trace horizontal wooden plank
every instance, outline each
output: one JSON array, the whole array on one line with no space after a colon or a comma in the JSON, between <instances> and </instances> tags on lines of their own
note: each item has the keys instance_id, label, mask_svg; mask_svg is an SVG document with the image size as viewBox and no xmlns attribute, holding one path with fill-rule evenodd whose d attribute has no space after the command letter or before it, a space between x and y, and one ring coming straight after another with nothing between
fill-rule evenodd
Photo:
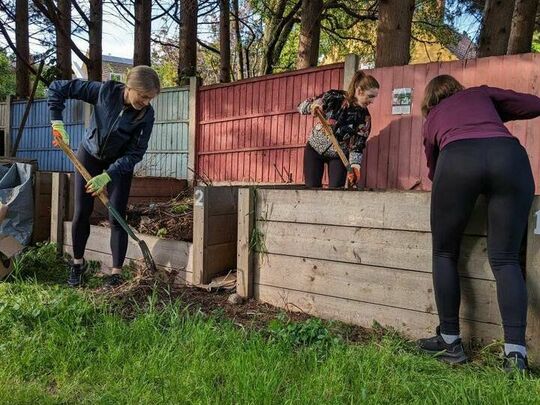
<instances>
[{"instance_id":1,"label":"horizontal wooden plank","mask_svg":"<svg viewBox=\"0 0 540 405\"><path fill-rule=\"evenodd\" d=\"M372 327L374 321L384 326L393 328L408 337L413 338L432 336L439 321L437 315L375 304L367 303L286 289L267 286L254 285L255 299L293 311L301 311L320 318L336 320L365 327ZM461 334L467 342L472 338L476 341L488 343L495 339L502 339L502 328L498 325L474 321L462 320L461 325Z\"/></svg>"},{"instance_id":2,"label":"horizontal wooden plank","mask_svg":"<svg viewBox=\"0 0 540 405\"><path fill-rule=\"evenodd\" d=\"M188 188L187 180L183 180L171 178L155 177L134 177L132 181L130 192L130 196L135 197L143 197L147 196L154 197L168 197L173 198Z\"/></svg>"},{"instance_id":3,"label":"horizontal wooden plank","mask_svg":"<svg viewBox=\"0 0 540 405\"><path fill-rule=\"evenodd\" d=\"M402 192L398 191L376 192L358 192L330 190L312 190L258 189L256 203L256 218L272 221L294 222L348 226L409 230L430 232L430 193L424 192ZM486 235L486 208L484 199L480 197L478 201L465 234L478 235Z\"/></svg>"},{"instance_id":4,"label":"horizontal wooden plank","mask_svg":"<svg viewBox=\"0 0 540 405\"><path fill-rule=\"evenodd\" d=\"M255 226L261 232L265 250L269 253L377 266L427 272L431 272L432 264L432 253L431 234L422 232L388 230L382 229L289 223L257 221ZM465 276L489 280L494 279L487 257L486 237L467 236L463 238L459 268L460 273Z\"/></svg>"},{"instance_id":5,"label":"horizontal wooden plank","mask_svg":"<svg viewBox=\"0 0 540 405\"><path fill-rule=\"evenodd\" d=\"M207 218L208 224L206 229L208 233L206 244L209 246L227 243L232 243L236 244L237 234L237 220L238 214L234 213L232 214L228 214L209 216Z\"/></svg>"},{"instance_id":6,"label":"horizontal wooden plank","mask_svg":"<svg viewBox=\"0 0 540 405\"><path fill-rule=\"evenodd\" d=\"M106 274L110 272L110 267L112 267L112 257L111 253L107 253L96 251L89 249L85 249L85 256L86 260L91 260L100 262L101 266L101 271ZM174 285L183 285L192 283L192 273L184 269L180 269L158 265L156 265L158 271L166 272L167 273L171 271L177 271L178 273L174 281ZM64 245L64 252L72 255L72 246L68 245Z\"/></svg>"},{"instance_id":7,"label":"horizontal wooden plank","mask_svg":"<svg viewBox=\"0 0 540 405\"><path fill-rule=\"evenodd\" d=\"M432 274L405 270L327 261L269 254L264 256L259 254L256 259L254 283L354 300L436 314L437 310L433 290ZM461 283L462 300L461 318L499 324L500 320L499 308L497 302L496 283L492 281L462 278Z\"/></svg>"},{"instance_id":8,"label":"horizontal wooden plank","mask_svg":"<svg viewBox=\"0 0 540 405\"><path fill-rule=\"evenodd\" d=\"M186 268L190 260L192 260L192 244L188 242L160 239L149 235L137 234L138 237L146 242L156 264L157 265L179 269ZM111 251L110 246L110 229L105 227L97 226L91 226L90 236L87 243L87 248L99 252L109 253ZM137 243L130 239L129 240L126 258L136 260L142 260L142 254ZM71 246L71 222L64 222L64 243Z\"/></svg>"}]
</instances>

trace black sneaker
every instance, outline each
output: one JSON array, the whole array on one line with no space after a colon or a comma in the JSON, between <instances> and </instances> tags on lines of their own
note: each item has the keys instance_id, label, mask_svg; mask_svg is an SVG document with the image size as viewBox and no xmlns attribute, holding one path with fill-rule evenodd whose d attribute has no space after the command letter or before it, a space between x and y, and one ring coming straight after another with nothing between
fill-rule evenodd
<instances>
[{"instance_id":1,"label":"black sneaker","mask_svg":"<svg viewBox=\"0 0 540 405\"><path fill-rule=\"evenodd\" d=\"M529 370L528 362L527 357L524 357L521 353L517 352L511 352L504 356L503 366L504 372L510 373L515 371L522 372L528 372Z\"/></svg>"},{"instance_id":2,"label":"black sneaker","mask_svg":"<svg viewBox=\"0 0 540 405\"><path fill-rule=\"evenodd\" d=\"M105 287L110 288L114 288L119 286L124 283L124 281L121 274L111 274L107 279L105 283Z\"/></svg>"},{"instance_id":3,"label":"black sneaker","mask_svg":"<svg viewBox=\"0 0 540 405\"><path fill-rule=\"evenodd\" d=\"M417 340L417 347L423 352L432 355L439 360L452 364L462 364L468 361L468 357L465 354L461 338L459 338L451 344L447 344L441 336L439 327L436 328L436 336Z\"/></svg>"},{"instance_id":4,"label":"black sneaker","mask_svg":"<svg viewBox=\"0 0 540 405\"><path fill-rule=\"evenodd\" d=\"M83 281L85 271L87 270L88 265L85 259L82 264L71 264L70 269L70 273L67 282L70 287L77 287L81 285Z\"/></svg>"}]
</instances>

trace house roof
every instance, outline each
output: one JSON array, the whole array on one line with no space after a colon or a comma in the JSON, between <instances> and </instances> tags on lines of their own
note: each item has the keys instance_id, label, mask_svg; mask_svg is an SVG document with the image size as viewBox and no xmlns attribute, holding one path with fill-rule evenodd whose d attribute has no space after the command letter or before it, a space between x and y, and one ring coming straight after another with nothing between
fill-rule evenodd
<instances>
[{"instance_id":1,"label":"house roof","mask_svg":"<svg viewBox=\"0 0 540 405\"><path fill-rule=\"evenodd\" d=\"M123 64L131 66L133 65L133 60L128 58L123 58L110 55L102 55L102 60L105 64L107 62L112 63Z\"/></svg>"}]
</instances>

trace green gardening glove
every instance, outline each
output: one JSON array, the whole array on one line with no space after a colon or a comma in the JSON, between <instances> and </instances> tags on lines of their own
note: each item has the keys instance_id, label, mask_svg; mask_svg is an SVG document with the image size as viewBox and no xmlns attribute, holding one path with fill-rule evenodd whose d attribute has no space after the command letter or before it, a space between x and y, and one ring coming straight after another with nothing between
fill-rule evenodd
<instances>
[{"instance_id":1,"label":"green gardening glove","mask_svg":"<svg viewBox=\"0 0 540 405\"><path fill-rule=\"evenodd\" d=\"M86 185L86 189L87 193L91 193L94 197L103 191L105 187L111 180L110 176L104 171L103 173L94 177L88 181Z\"/></svg>"},{"instance_id":2,"label":"green gardening glove","mask_svg":"<svg viewBox=\"0 0 540 405\"><path fill-rule=\"evenodd\" d=\"M64 142L68 147L70 143L70 139L68 133L66 132L64 124L62 120L55 120L51 121L53 136L56 138L61 138ZM57 146L57 143L55 139L52 144L56 146Z\"/></svg>"}]
</instances>

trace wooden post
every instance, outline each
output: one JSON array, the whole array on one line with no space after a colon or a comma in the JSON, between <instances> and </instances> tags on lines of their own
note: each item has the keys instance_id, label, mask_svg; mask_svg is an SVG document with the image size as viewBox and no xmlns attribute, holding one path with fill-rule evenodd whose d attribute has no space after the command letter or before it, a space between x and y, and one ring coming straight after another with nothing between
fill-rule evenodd
<instances>
[{"instance_id":1,"label":"wooden post","mask_svg":"<svg viewBox=\"0 0 540 405\"><path fill-rule=\"evenodd\" d=\"M196 181L194 174L196 172L197 156L196 157L197 150L196 146L197 140L198 114L198 88L200 83L200 79L196 77L190 77L189 86L189 129L188 152L188 165L187 180L194 185Z\"/></svg>"},{"instance_id":2,"label":"wooden post","mask_svg":"<svg viewBox=\"0 0 540 405\"><path fill-rule=\"evenodd\" d=\"M536 217L536 212L540 210L540 197L536 196L533 202L529 220L527 239L526 276L526 281L528 293L528 312L527 341L530 357L535 364L540 364L540 234L535 234L535 229L537 229L537 221L540 221L540 217Z\"/></svg>"},{"instance_id":3,"label":"wooden post","mask_svg":"<svg viewBox=\"0 0 540 405\"><path fill-rule=\"evenodd\" d=\"M345 56L344 68L343 85L343 89L347 90L350 82L352 78L356 72L358 68L359 62L359 56L354 54L349 54Z\"/></svg>"},{"instance_id":4,"label":"wooden post","mask_svg":"<svg viewBox=\"0 0 540 405\"><path fill-rule=\"evenodd\" d=\"M65 173L56 172L52 174L51 210L51 230L50 241L57 244L57 249L60 254L63 250L64 230L64 222L66 210L67 181L67 177Z\"/></svg>"},{"instance_id":5,"label":"wooden post","mask_svg":"<svg viewBox=\"0 0 540 405\"><path fill-rule=\"evenodd\" d=\"M206 196L207 188L199 186L194 188L193 230L193 285L199 285L204 283L205 254L205 250L207 238L208 211L207 206L208 204Z\"/></svg>"},{"instance_id":6,"label":"wooden post","mask_svg":"<svg viewBox=\"0 0 540 405\"><path fill-rule=\"evenodd\" d=\"M245 298L253 297L253 256L250 244L250 237L254 226L255 208L255 190L251 188L243 188L238 191L238 230L237 253L237 294Z\"/></svg>"},{"instance_id":7,"label":"wooden post","mask_svg":"<svg viewBox=\"0 0 540 405\"><path fill-rule=\"evenodd\" d=\"M5 123L4 150L4 156L8 156L11 149L11 107L13 96L9 95L6 100L6 107L5 112L6 116L4 121Z\"/></svg>"}]
</instances>

